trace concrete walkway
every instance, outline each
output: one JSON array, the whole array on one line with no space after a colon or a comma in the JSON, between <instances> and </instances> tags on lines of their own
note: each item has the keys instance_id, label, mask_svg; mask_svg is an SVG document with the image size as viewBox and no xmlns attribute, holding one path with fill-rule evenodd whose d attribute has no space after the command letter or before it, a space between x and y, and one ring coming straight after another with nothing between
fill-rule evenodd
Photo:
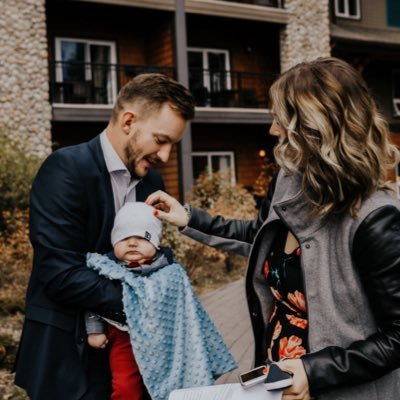
<instances>
[{"instance_id":1,"label":"concrete walkway","mask_svg":"<svg viewBox=\"0 0 400 400\"><path fill-rule=\"evenodd\" d=\"M229 284L215 291L206 294L200 297L202 303L230 349L239 367L237 370L223 376L217 380L217 383L238 383L238 374L247 370L252 367L254 350L253 338L247 306L245 291L245 285L244 278Z\"/></svg>"}]
</instances>

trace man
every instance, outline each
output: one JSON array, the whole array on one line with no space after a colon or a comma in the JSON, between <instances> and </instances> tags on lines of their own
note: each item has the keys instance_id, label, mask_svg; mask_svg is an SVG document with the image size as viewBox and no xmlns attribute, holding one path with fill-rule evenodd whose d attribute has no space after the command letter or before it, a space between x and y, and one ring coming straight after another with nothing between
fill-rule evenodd
<instances>
[{"instance_id":1,"label":"man","mask_svg":"<svg viewBox=\"0 0 400 400\"><path fill-rule=\"evenodd\" d=\"M119 283L105 279L86 267L86 252L106 253L111 250L110 234L115 214L125 201L144 201L149 194L163 187L162 179L151 167L158 162L167 162L173 145L181 139L187 122L194 116L194 103L191 94L182 86L168 77L158 74L144 74L136 77L120 90L111 119L105 131L89 142L59 150L50 155L41 168L33 184L30 203L30 237L34 250L34 261L26 301L26 315L16 363L16 384L26 389L31 400L110 400L110 382L107 352L87 347L83 316L85 310L90 309L101 315L123 319L121 287Z\"/></svg>"}]
</instances>

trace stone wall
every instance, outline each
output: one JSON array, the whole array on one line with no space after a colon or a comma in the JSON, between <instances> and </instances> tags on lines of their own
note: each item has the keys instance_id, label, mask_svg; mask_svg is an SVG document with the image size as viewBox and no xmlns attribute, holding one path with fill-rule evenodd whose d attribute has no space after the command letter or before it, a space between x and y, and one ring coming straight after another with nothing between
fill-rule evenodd
<instances>
[{"instance_id":1,"label":"stone wall","mask_svg":"<svg viewBox=\"0 0 400 400\"><path fill-rule=\"evenodd\" d=\"M290 14L288 23L281 33L280 43L281 47L281 72L285 71L291 67L303 61L308 61L321 56L330 56L330 45L329 0L285 0L285 7Z\"/></svg>"},{"instance_id":2,"label":"stone wall","mask_svg":"<svg viewBox=\"0 0 400 400\"><path fill-rule=\"evenodd\" d=\"M22 145L28 152L43 157L51 152L51 108L49 100L48 73L45 4L45 0L0 0L0 126L1 134L6 133L15 144Z\"/></svg>"}]
</instances>

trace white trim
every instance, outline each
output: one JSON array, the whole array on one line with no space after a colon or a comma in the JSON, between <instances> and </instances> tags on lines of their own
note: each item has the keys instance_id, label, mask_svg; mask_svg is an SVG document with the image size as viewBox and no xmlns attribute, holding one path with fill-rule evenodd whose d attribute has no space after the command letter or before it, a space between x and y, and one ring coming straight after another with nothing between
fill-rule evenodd
<instances>
[{"instance_id":1,"label":"white trim","mask_svg":"<svg viewBox=\"0 0 400 400\"><path fill-rule=\"evenodd\" d=\"M225 54L225 62L226 84L228 91L232 88L230 68L229 50L223 49L208 48L192 47L188 47L187 50L189 52L195 52L202 53L203 69L203 84L210 92L211 88L211 84L209 70L208 59L207 55L210 53L219 54Z\"/></svg>"},{"instance_id":2,"label":"white trim","mask_svg":"<svg viewBox=\"0 0 400 400\"><path fill-rule=\"evenodd\" d=\"M109 104L113 104L115 102L117 95L117 77L114 65L117 64L116 45L115 41L106 41L94 39L85 39L70 37L55 37L55 51L56 71L56 82L63 82L62 68L61 41L79 43L83 43L89 46L85 46L85 80L92 80L92 72L90 66L87 64L91 63L89 45L94 45L109 46L110 50L110 64L108 74L109 72L109 79L107 79L107 95Z\"/></svg>"},{"instance_id":3,"label":"white trim","mask_svg":"<svg viewBox=\"0 0 400 400\"><path fill-rule=\"evenodd\" d=\"M231 176L231 184L234 185L236 184L236 178L235 159L235 155L234 151L193 151L192 153L192 157L198 156L201 157L207 157L207 165L209 176L213 175L212 174L212 156L229 156L230 162L231 164L229 170L230 168Z\"/></svg>"},{"instance_id":4,"label":"white trim","mask_svg":"<svg viewBox=\"0 0 400 400\"><path fill-rule=\"evenodd\" d=\"M339 0L335 0L334 4L335 14L336 17L351 19L360 19L361 15L360 0L343 0L344 4L344 11L342 14L339 10ZM356 11L358 12L354 15L350 13L349 1L355 1Z\"/></svg>"},{"instance_id":5,"label":"white trim","mask_svg":"<svg viewBox=\"0 0 400 400\"><path fill-rule=\"evenodd\" d=\"M399 163L395 166L394 170L395 174L395 186L397 197L398 198L400 199L400 163Z\"/></svg>"},{"instance_id":6,"label":"white trim","mask_svg":"<svg viewBox=\"0 0 400 400\"><path fill-rule=\"evenodd\" d=\"M394 114L396 116L400 116L400 98L393 98L393 102Z\"/></svg>"},{"instance_id":7,"label":"white trim","mask_svg":"<svg viewBox=\"0 0 400 400\"><path fill-rule=\"evenodd\" d=\"M288 24L289 16L294 15L283 8L269 7L243 3L230 2L218 0L185 0L186 13L233 18L269 22L279 24ZM101 3L115 5L123 5L129 7L134 7L174 11L175 9L175 0L80 0L84 2Z\"/></svg>"},{"instance_id":8,"label":"white trim","mask_svg":"<svg viewBox=\"0 0 400 400\"><path fill-rule=\"evenodd\" d=\"M267 108L244 108L222 107L212 107L206 106L204 107L196 106L196 110L198 109L199 111L206 112L216 113L225 112L231 112L249 114L249 113L260 114L265 114L272 115L272 110Z\"/></svg>"},{"instance_id":9,"label":"white trim","mask_svg":"<svg viewBox=\"0 0 400 400\"><path fill-rule=\"evenodd\" d=\"M82 104L62 103L52 103L52 107L55 108L76 109L111 109L113 108L113 104Z\"/></svg>"}]
</instances>

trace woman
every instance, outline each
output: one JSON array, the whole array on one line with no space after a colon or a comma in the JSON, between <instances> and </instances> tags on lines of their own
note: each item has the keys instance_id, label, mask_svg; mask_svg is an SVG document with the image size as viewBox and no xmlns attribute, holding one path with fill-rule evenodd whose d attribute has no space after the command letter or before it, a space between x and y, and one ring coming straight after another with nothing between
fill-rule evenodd
<instances>
[{"instance_id":1,"label":"woman","mask_svg":"<svg viewBox=\"0 0 400 400\"><path fill-rule=\"evenodd\" d=\"M206 213L197 209L185 209L174 199L162 192L155 192L146 202L157 205L159 217L176 224L188 235L207 244L227 249L243 250L251 243L246 283L247 295L256 344L256 365L262 364L266 358L278 361L281 368L293 373L294 385L284 391L283 400L318 398L327 400L398 399L400 391L400 248L400 206L386 183L387 170L396 161L397 152L389 142L387 124L379 115L368 88L358 73L345 62L334 58L323 58L296 66L282 75L270 89L275 117L269 133L279 138L274 155L281 168L273 188L256 221L225 220L221 217L212 218Z\"/></svg>"}]
</instances>

